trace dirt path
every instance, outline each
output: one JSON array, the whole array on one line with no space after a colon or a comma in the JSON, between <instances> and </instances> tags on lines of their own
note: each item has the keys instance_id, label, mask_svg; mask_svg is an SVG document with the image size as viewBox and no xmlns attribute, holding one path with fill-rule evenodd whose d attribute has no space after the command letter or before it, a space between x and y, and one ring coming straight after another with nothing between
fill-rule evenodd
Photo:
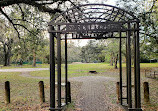
<instances>
[{"instance_id":1,"label":"dirt path","mask_svg":"<svg viewBox=\"0 0 158 111\"><path fill-rule=\"evenodd\" d=\"M71 78L68 80L73 81L81 82L83 83L80 89L79 90L79 94L77 100L78 108L82 111L111 111L111 106L112 108L111 103L110 104L107 96L109 96L106 93L107 88L105 86L104 82L107 81L116 81L116 79L111 77L95 76L90 76L86 77L77 77ZM116 110L112 110L113 111L118 111L122 109L118 108Z\"/></svg>"},{"instance_id":2,"label":"dirt path","mask_svg":"<svg viewBox=\"0 0 158 111\"><path fill-rule=\"evenodd\" d=\"M20 76L25 77L39 79L49 79L49 77L40 77L32 76L31 77L30 72L35 71L49 70L49 68L15 68L11 69L0 69L0 72L21 72Z\"/></svg>"},{"instance_id":3,"label":"dirt path","mask_svg":"<svg viewBox=\"0 0 158 111\"><path fill-rule=\"evenodd\" d=\"M45 70L49 70L49 68L15 68L11 69L0 69L0 72L24 72L37 71Z\"/></svg>"}]
</instances>

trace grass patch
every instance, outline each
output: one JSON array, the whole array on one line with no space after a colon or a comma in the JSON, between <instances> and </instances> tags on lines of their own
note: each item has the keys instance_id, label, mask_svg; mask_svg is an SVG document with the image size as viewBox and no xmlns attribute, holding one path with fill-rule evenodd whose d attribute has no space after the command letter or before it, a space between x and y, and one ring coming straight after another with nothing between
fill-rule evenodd
<instances>
[{"instance_id":1,"label":"grass patch","mask_svg":"<svg viewBox=\"0 0 158 111\"><path fill-rule=\"evenodd\" d=\"M102 73L104 73L110 70L110 71L114 72L115 71L119 72L118 71L117 69L114 69L114 66L110 66L109 63L85 63L81 64L68 64L68 76L71 77L86 76L96 76L94 75L96 74L89 74L88 72L91 70L95 70L99 73L97 74L96 75L104 76ZM50 73L49 70L44 70L46 71L35 71L30 73L30 75L40 77L50 77ZM141 69L156 67L158 67L158 63L141 63L140 65ZM62 73L61 71L62 75L62 78L66 77L65 76L65 66L63 63L61 69ZM123 68L125 68L126 64L124 63L122 64ZM56 77L57 75L57 68L56 70ZM110 75L108 76L112 76L114 75ZM106 76L108 75L105 75L105 77ZM119 69L119 66L118 67Z\"/></svg>"},{"instance_id":2,"label":"grass patch","mask_svg":"<svg viewBox=\"0 0 158 111\"><path fill-rule=\"evenodd\" d=\"M24 77L21 77L19 72L0 72L0 110L6 110L4 111L15 110L21 110L16 108L27 107L31 107L29 108L35 107L38 105L40 105L39 100L38 83L40 80L44 81L45 87L46 104L47 103L49 103L49 79L36 79ZM68 64L68 77L90 76L102 76L113 77L118 79L119 75L118 74L119 70L118 69L114 69L114 66L110 66L108 63L85 63L83 64ZM142 102L143 108L147 109L146 111L151 108L151 109L158 108L158 98L157 93L158 95L158 90L157 83L158 85L158 80L155 79L145 78L144 73L144 69L149 68L158 67L158 63L142 63L140 64L141 68L141 83L145 82L145 81L149 82L150 92L150 98L151 104L147 105L143 103L143 87L141 87ZM5 105L4 100L4 85L5 81L10 81L11 87L11 104L7 105ZM110 92L115 86L115 81L111 83L109 82L107 86L109 92L107 93L111 99L112 103L116 104L115 97L115 92ZM49 77L50 74L48 69L44 71L36 71L29 73L33 76L42 77ZM70 111L75 109L75 104L74 103L70 104L69 103L68 110L66 111ZM99 73L97 74L91 74L87 73L91 70L95 70ZM62 65L62 78L66 77L64 76L65 72L64 65ZM125 76L125 66L126 66L123 62L123 78L127 78ZM39 68L47 68L50 66L47 64L42 64L41 67L36 67ZM20 68L34 68L30 65L25 65ZM3 67L2 69L16 68L13 66L9 67ZM109 87L112 85L113 83L113 87ZM143 86L142 83L141 86ZM34 110L36 109L31 109ZM150 110L153 111L155 110Z\"/></svg>"},{"instance_id":3,"label":"grass patch","mask_svg":"<svg viewBox=\"0 0 158 111\"><path fill-rule=\"evenodd\" d=\"M153 68L151 67L158 67L158 63L140 63L140 67L142 68L147 67Z\"/></svg>"},{"instance_id":4,"label":"grass patch","mask_svg":"<svg viewBox=\"0 0 158 111\"><path fill-rule=\"evenodd\" d=\"M71 111L75 110L75 104L72 100L72 103L69 103L66 107L66 111Z\"/></svg>"},{"instance_id":5,"label":"grass patch","mask_svg":"<svg viewBox=\"0 0 158 111\"><path fill-rule=\"evenodd\" d=\"M38 83L40 80L41 79L36 79L23 77L19 76L21 74L16 72L12 73L4 72L2 73L0 72L0 104L0 109L7 110L19 110L15 108L30 107L32 107L37 105L40 104L39 100ZM9 105L5 105L4 100L5 100L4 95L4 85L5 81L10 81L11 93L11 103ZM48 84L49 86L49 80L43 80L45 84L46 101L47 100L48 102L49 94L49 89Z\"/></svg>"},{"instance_id":6,"label":"grass patch","mask_svg":"<svg viewBox=\"0 0 158 111\"><path fill-rule=\"evenodd\" d=\"M111 69L114 67L109 65L110 64L100 63L95 64L93 63L86 63L88 64L84 63L86 64L68 64L68 73L69 77L85 76L89 76L91 74L87 73L91 70L95 70L99 73L106 72L107 70L105 69ZM49 77L50 73L49 75L49 71L33 71L35 72L31 72L31 74L32 76ZM64 66L63 64L61 68L62 73L62 77L64 77L65 71Z\"/></svg>"}]
</instances>

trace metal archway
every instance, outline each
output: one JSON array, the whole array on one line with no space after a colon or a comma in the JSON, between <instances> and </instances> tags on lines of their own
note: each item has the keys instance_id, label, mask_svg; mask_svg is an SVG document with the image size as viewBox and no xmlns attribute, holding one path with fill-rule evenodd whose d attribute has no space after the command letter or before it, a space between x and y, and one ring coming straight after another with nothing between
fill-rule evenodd
<instances>
[{"instance_id":1,"label":"metal archway","mask_svg":"<svg viewBox=\"0 0 158 111\"><path fill-rule=\"evenodd\" d=\"M65 103L68 104L67 89L67 82L68 78L67 69L67 40L70 39L97 39L118 38L120 41L119 51L120 77L120 97L121 105L123 105L123 100L126 99L128 105L128 109L134 111L141 111L140 85L140 74L139 51L139 21L133 14L114 6L103 4L84 4L86 5L81 5L71 8L55 17L54 18L53 20L49 22L50 44L50 109L51 111L58 110L62 110L61 95L61 40L65 40L65 85L66 83L65 92ZM121 45L121 41L122 37L126 39L126 51L127 55L126 68L126 74L127 76L126 81L127 93L127 97L123 97L122 90L123 86L122 79L122 68ZM56 108L55 102L56 104L55 95L55 57L54 42L54 38L58 39L57 40L57 59L58 91L58 105ZM134 76L135 96L134 94L135 101L135 105L132 105L132 90L131 57L131 53L134 53ZM131 38L133 38L134 42L134 52L131 52Z\"/></svg>"}]
</instances>

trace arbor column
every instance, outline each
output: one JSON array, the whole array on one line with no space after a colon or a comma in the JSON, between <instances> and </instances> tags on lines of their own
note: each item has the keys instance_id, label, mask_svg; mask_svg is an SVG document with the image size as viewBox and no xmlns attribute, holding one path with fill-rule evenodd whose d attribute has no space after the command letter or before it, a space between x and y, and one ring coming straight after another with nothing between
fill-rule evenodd
<instances>
[{"instance_id":1,"label":"arbor column","mask_svg":"<svg viewBox=\"0 0 158 111\"><path fill-rule=\"evenodd\" d=\"M128 51L127 44L127 37L126 39L126 88L127 100L127 105L128 103L128 54L127 49ZM126 34L127 36L127 33Z\"/></svg>"},{"instance_id":2,"label":"arbor column","mask_svg":"<svg viewBox=\"0 0 158 111\"><path fill-rule=\"evenodd\" d=\"M139 43L139 30L137 30L136 37L136 68L137 66L136 70L136 74L137 88L137 108L141 108L141 100L140 87L140 56ZM139 22L137 22L137 29L139 29Z\"/></svg>"},{"instance_id":3,"label":"arbor column","mask_svg":"<svg viewBox=\"0 0 158 111\"><path fill-rule=\"evenodd\" d=\"M68 103L68 98L67 94L68 90L67 83L68 85L68 76L67 71L68 73L67 66L67 34L65 34L65 101L67 105Z\"/></svg>"},{"instance_id":4,"label":"arbor column","mask_svg":"<svg viewBox=\"0 0 158 111\"><path fill-rule=\"evenodd\" d=\"M119 64L120 78L120 100L122 106L122 62L121 49L121 43L122 45L121 38L121 31L120 33L120 37L119 50Z\"/></svg>"},{"instance_id":5,"label":"arbor column","mask_svg":"<svg viewBox=\"0 0 158 111\"><path fill-rule=\"evenodd\" d=\"M58 108L61 108L61 38L60 33L57 33L57 66L58 80ZM60 30L60 26L58 26L58 30Z\"/></svg>"},{"instance_id":6,"label":"arbor column","mask_svg":"<svg viewBox=\"0 0 158 111\"><path fill-rule=\"evenodd\" d=\"M136 31L134 31L134 40L133 38L134 42L134 45L133 43L134 47L134 81L135 95L135 108L137 108L137 96L138 98L137 91L137 80L136 69L137 71L136 62ZM136 25L134 25L134 28L136 28Z\"/></svg>"},{"instance_id":7,"label":"arbor column","mask_svg":"<svg viewBox=\"0 0 158 111\"><path fill-rule=\"evenodd\" d=\"M128 63L127 62L128 66L128 70L127 68L128 74L128 86L127 84L128 88L128 108L132 108L132 95L131 82L131 46L130 48L131 44L130 45L131 40L130 36L131 34L130 27L130 23L128 23L128 27L127 38L127 49Z\"/></svg>"},{"instance_id":8,"label":"arbor column","mask_svg":"<svg viewBox=\"0 0 158 111\"><path fill-rule=\"evenodd\" d=\"M51 109L53 109L55 108L55 53L54 46L55 42L54 44L54 39L55 35L53 33L49 32L50 36L49 34L50 37L50 110L51 110L51 111L53 111L55 110L52 110ZM51 26L49 26L49 31L53 30L53 27Z\"/></svg>"}]
</instances>

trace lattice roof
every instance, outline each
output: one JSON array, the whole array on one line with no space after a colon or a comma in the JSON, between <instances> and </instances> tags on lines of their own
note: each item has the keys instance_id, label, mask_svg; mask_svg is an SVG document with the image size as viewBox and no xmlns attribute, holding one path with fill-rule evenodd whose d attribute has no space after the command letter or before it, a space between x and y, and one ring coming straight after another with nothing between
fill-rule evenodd
<instances>
[{"instance_id":1,"label":"lattice roof","mask_svg":"<svg viewBox=\"0 0 158 111\"><path fill-rule=\"evenodd\" d=\"M49 32L52 32L64 34L66 33L68 34L72 34L72 39L93 39L91 38L98 39L105 38L110 38L114 37L114 38L118 37L119 33L117 32L122 32L126 33L126 31L131 30L137 30L139 29L135 29L133 23L139 22L139 21L133 14L126 11L117 7L109 5L103 4L84 4L86 5L81 5L71 8L55 17L51 21L48 25L51 26L53 26L54 29L53 30L49 30ZM128 27L128 23L131 23L130 27Z\"/></svg>"},{"instance_id":2,"label":"lattice roof","mask_svg":"<svg viewBox=\"0 0 158 111\"><path fill-rule=\"evenodd\" d=\"M114 6L103 4L84 4L86 5L81 5L71 8L57 16L52 20L51 21L49 24L50 25L64 23L83 23L106 22L121 22L134 21L138 21L138 20L133 14L126 11L120 8Z\"/></svg>"}]
</instances>

